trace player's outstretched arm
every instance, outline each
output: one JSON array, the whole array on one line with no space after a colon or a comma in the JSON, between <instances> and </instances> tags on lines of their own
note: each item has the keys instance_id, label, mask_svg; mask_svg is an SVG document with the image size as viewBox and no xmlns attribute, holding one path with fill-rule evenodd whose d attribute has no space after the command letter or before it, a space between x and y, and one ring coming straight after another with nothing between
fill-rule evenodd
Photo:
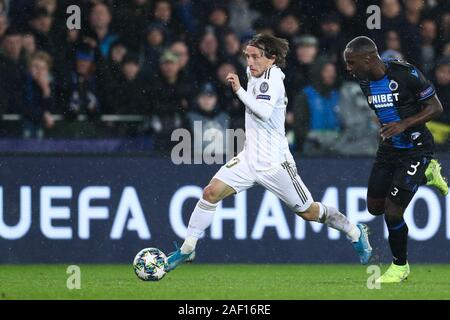
<instances>
[{"instance_id":1,"label":"player's outstretched arm","mask_svg":"<svg viewBox=\"0 0 450 320\"><path fill-rule=\"evenodd\" d=\"M404 131L408 128L423 124L433 119L438 116L443 112L443 108L441 103L436 94L434 96L427 100L423 102L423 107L422 111L415 115L404 119L400 121L387 124L382 127L380 131L381 136L383 139L387 139L400 133Z\"/></svg>"}]
</instances>

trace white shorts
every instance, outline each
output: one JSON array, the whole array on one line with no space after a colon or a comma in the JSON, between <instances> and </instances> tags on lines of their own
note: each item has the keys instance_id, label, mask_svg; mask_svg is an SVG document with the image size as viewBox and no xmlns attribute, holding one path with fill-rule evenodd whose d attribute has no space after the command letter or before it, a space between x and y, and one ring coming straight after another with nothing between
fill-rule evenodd
<instances>
[{"instance_id":1,"label":"white shorts","mask_svg":"<svg viewBox=\"0 0 450 320\"><path fill-rule=\"evenodd\" d=\"M301 179L297 172L295 162L286 161L273 169L266 171L256 171L248 162L245 152L241 152L226 164L222 166L213 178L215 178L222 181L232 188L238 193L252 187L257 184L262 186L274 194L285 203L292 210L297 213L305 212L313 203L313 199L310 192Z\"/></svg>"}]
</instances>

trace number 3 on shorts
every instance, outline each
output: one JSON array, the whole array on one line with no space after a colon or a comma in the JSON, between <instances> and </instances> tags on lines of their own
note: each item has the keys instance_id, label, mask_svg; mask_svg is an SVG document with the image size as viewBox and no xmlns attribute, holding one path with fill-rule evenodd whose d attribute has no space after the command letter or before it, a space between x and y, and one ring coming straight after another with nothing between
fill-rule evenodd
<instances>
[{"instance_id":1,"label":"number 3 on shorts","mask_svg":"<svg viewBox=\"0 0 450 320\"><path fill-rule=\"evenodd\" d=\"M230 168L234 166L240 162L240 159L237 157L235 157L231 159L225 166L226 168Z\"/></svg>"},{"instance_id":2,"label":"number 3 on shorts","mask_svg":"<svg viewBox=\"0 0 450 320\"><path fill-rule=\"evenodd\" d=\"M391 193L392 196L396 196L399 190L398 188L394 187L394 189Z\"/></svg>"},{"instance_id":3,"label":"number 3 on shorts","mask_svg":"<svg viewBox=\"0 0 450 320\"><path fill-rule=\"evenodd\" d=\"M411 164L411 170L412 168L411 172L410 170L407 171L408 175L412 175L411 176L415 175L415 174L417 171L417 169L420 164L420 162L416 162L418 163L415 165Z\"/></svg>"}]
</instances>

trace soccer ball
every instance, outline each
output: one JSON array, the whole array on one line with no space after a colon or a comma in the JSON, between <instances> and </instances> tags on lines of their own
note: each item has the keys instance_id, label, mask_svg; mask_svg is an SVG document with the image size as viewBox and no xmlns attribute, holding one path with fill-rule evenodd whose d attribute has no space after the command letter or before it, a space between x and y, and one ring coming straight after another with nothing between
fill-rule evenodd
<instances>
[{"instance_id":1,"label":"soccer ball","mask_svg":"<svg viewBox=\"0 0 450 320\"><path fill-rule=\"evenodd\" d=\"M166 273L164 269L165 264L167 264L167 258L165 254L160 250L156 248L145 248L138 253L135 257L133 263L134 270L136 274L141 280L148 281L159 281L164 277Z\"/></svg>"}]
</instances>

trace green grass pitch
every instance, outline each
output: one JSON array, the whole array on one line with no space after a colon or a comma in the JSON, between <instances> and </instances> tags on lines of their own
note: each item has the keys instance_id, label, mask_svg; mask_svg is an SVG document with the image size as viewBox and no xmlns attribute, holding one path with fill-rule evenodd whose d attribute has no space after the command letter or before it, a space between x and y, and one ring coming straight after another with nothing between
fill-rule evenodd
<instances>
[{"instance_id":1,"label":"green grass pitch","mask_svg":"<svg viewBox=\"0 0 450 320\"><path fill-rule=\"evenodd\" d=\"M133 272L131 265L81 265L81 290L69 290L66 285L69 275L65 273L68 265L0 265L0 299L163 299L180 300L223 299L227 300L302 299L450 299L450 265L431 264L427 265L411 265L412 274L404 284L383 285L380 289L369 290L366 285L369 274L364 266L354 265L294 265L276 264L264 265L212 264L193 264L181 266L158 282L145 282L138 279ZM381 270L386 270L387 264Z\"/></svg>"}]
</instances>

